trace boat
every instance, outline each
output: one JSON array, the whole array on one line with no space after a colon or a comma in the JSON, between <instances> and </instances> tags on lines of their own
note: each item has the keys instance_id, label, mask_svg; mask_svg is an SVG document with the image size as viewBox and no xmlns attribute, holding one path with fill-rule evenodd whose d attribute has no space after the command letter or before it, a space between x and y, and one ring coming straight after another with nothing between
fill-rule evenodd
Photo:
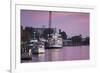
<instances>
[{"instance_id":1,"label":"boat","mask_svg":"<svg viewBox=\"0 0 100 73\"><path fill-rule=\"evenodd\" d=\"M29 54L29 52L24 52L26 53L21 53L21 60L32 60L32 56L33 55Z\"/></svg>"},{"instance_id":2,"label":"boat","mask_svg":"<svg viewBox=\"0 0 100 73\"><path fill-rule=\"evenodd\" d=\"M27 48L27 44L26 46L27 42L21 42L21 60L32 60L32 54L30 53L31 49L29 48Z\"/></svg>"},{"instance_id":3,"label":"boat","mask_svg":"<svg viewBox=\"0 0 100 73\"><path fill-rule=\"evenodd\" d=\"M45 49L44 44L45 46L44 42L37 42L36 44L35 42L32 48L32 54L41 54L45 53Z\"/></svg>"},{"instance_id":4,"label":"boat","mask_svg":"<svg viewBox=\"0 0 100 73\"><path fill-rule=\"evenodd\" d=\"M36 40L35 38L34 40L30 40L29 44L28 42L28 47L31 48L31 53L34 54L45 53L45 49L44 44L45 46L44 42Z\"/></svg>"},{"instance_id":5,"label":"boat","mask_svg":"<svg viewBox=\"0 0 100 73\"><path fill-rule=\"evenodd\" d=\"M46 47L49 48L59 48L63 47L63 43L61 35L57 33L53 34L52 33L50 38L49 36L47 43L46 41Z\"/></svg>"},{"instance_id":6,"label":"boat","mask_svg":"<svg viewBox=\"0 0 100 73\"><path fill-rule=\"evenodd\" d=\"M63 47L63 41L60 33L58 32L57 31L56 29L54 33L50 33L48 34L48 38L46 42L46 48L59 48ZM49 28L47 29L51 29L51 25L52 13L53 12L49 11Z\"/></svg>"}]
</instances>

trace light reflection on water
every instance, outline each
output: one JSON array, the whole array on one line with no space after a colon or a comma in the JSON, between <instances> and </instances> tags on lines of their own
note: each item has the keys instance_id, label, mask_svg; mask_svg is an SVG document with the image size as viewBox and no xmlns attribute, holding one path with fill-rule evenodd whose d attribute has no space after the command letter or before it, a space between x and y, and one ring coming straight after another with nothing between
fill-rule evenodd
<instances>
[{"instance_id":1,"label":"light reflection on water","mask_svg":"<svg viewBox=\"0 0 100 73\"><path fill-rule=\"evenodd\" d=\"M59 48L55 49L57 48L53 49L46 49L46 52L43 54L34 54L32 57L32 62L39 62L52 61L61 61L74 60L85 60L89 59L89 46L66 46L68 47Z\"/></svg>"}]
</instances>

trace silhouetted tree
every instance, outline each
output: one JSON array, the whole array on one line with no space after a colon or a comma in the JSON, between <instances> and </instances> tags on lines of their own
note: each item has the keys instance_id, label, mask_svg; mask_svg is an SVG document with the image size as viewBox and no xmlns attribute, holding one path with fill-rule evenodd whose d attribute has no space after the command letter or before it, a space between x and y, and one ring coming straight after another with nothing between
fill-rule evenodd
<instances>
[{"instance_id":1,"label":"silhouetted tree","mask_svg":"<svg viewBox=\"0 0 100 73\"><path fill-rule=\"evenodd\" d=\"M89 37L87 37L82 41L83 45L89 45Z\"/></svg>"},{"instance_id":2,"label":"silhouetted tree","mask_svg":"<svg viewBox=\"0 0 100 73\"><path fill-rule=\"evenodd\" d=\"M62 37L62 39L65 39L63 40L67 39L67 37L66 32L62 31L64 32L60 32L60 33Z\"/></svg>"},{"instance_id":3,"label":"silhouetted tree","mask_svg":"<svg viewBox=\"0 0 100 73\"><path fill-rule=\"evenodd\" d=\"M80 35L78 36L73 36L71 39L73 44L76 45L81 45L82 41L82 36Z\"/></svg>"},{"instance_id":4,"label":"silhouetted tree","mask_svg":"<svg viewBox=\"0 0 100 73\"><path fill-rule=\"evenodd\" d=\"M43 33L43 36L46 40L48 37L48 35L54 33L53 29L49 28L47 29L45 29Z\"/></svg>"}]
</instances>

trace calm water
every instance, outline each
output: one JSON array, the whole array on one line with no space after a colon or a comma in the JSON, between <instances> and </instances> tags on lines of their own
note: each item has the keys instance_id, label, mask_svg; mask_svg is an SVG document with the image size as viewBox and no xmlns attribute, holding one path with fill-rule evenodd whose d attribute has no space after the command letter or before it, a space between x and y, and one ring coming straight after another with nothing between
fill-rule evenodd
<instances>
[{"instance_id":1,"label":"calm water","mask_svg":"<svg viewBox=\"0 0 100 73\"><path fill-rule=\"evenodd\" d=\"M65 47L57 49L56 48L54 49L46 49L46 52L44 54L40 54L34 55L32 57L32 61L26 61L29 62L40 62L53 61L64 61L77 60L85 60L89 59L89 46L68 46L66 47Z\"/></svg>"}]
</instances>

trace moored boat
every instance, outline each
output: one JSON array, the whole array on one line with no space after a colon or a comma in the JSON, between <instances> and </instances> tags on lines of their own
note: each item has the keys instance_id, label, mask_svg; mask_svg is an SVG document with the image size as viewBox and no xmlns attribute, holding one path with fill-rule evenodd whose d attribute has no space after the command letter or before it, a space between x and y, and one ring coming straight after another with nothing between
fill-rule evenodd
<instances>
[{"instance_id":1,"label":"moored boat","mask_svg":"<svg viewBox=\"0 0 100 73\"><path fill-rule=\"evenodd\" d=\"M45 51L44 42L37 42L36 44L35 42L32 48L32 54L40 54L41 52L41 54L46 52Z\"/></svg>"},{"instance_id":2,"label":"moored boat","mask_svg":"<svg viewBox=\"0 0 100 73\"><path fill-rule=\"evenodd\" d=\"M43 41L39 41L35 39L36 40L30 40L29 44L28 42L28 46L31 50L31 53L34 54L45 53L45 46L44 48L45 45Z\"/></svg>"},{"instance_id":3,"label":"moored boat","mask_svg":"<svg viewBox=\"0 0 100 73\"><path fill-rule=\"evenodd\" d=\"M51 37L47 39L49 40L46 42L46 47L49 48L59 48L63 47L63 43L61 35L58 33L54 33L56 34L51 34Z\"/></svg>"}]
</instances>

